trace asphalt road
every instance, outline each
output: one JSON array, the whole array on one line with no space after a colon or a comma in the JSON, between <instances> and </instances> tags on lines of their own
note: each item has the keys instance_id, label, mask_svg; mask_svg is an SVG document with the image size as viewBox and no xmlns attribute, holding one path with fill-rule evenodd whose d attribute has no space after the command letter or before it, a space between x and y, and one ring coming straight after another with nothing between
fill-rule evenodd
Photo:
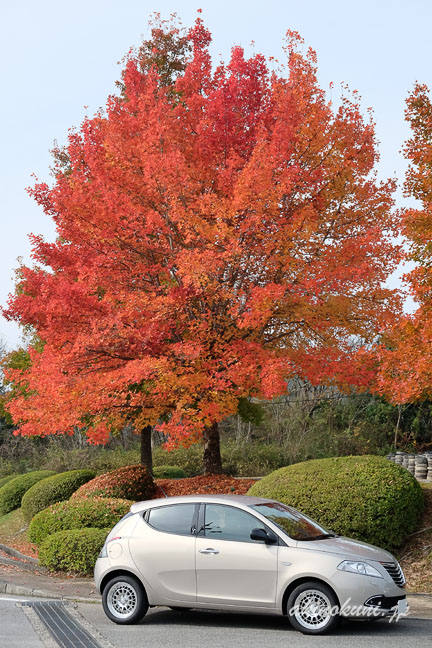
<instances>
[{"instance_id":1,"label":"asphalt road","mask_svg":"<svg viewBox=\"0 0 432 648\"><path fill-rule=\"evenodd\" d=\"M155 648L201 648L206 645L215 648L261 648L265 646L292 648L300 647L321 648L374 648L378 645L382 648L432 648L432 621L409 618L402 619L396 623L383 620L373 623L363 622L346 622L331 636L307 637L293 630L284 618L260 615L225 613L210 611L193 611L186 613L174 612L165 608L151 609L141 623L135 626L117 626L106 618L99 604L79 604L75 606L67 604L66 608L72 615L95 639L104 648L141 648L146 645ZM0 645L9 648L54 648L59 645L45 633L40 639L40 627L35 630L29 617L20 606L26 599L0 597Z\"/></svg>"},{"instance_id":2,"label":"asphalt road","mask_svg":"<svg viewBox=\"0 0 432 648\"><path fill-rule=\"evenodd\" d=\"M0 646L3 648L44 648L44 645L35 632L30 622L15 602L18 599L10 599L2 596L0 599L0 617L1 621L0 628Z\"/></svg>"}]
</instances>

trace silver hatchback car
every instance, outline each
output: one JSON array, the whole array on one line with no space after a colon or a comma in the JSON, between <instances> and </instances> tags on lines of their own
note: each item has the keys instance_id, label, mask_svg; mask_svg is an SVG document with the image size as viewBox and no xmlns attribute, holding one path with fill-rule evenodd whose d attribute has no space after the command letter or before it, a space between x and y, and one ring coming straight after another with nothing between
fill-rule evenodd
<instances>
[{"instance_id":1,"label":"silver hatchback car","mask_svg":"<svg viewBox=\"0 0 432 648\"><path fill-rule=\"evenodd\" d=\"M295 628L306 634L320 634L334 629L341 617L372 618L406 614L405 578L397 561L389 552L371 545L331 533L300 512L279 502L256 497L229 495L212 496L196 495L139 502L131 506L131 510L110 532L95 566L95 583L102 595L105 614L117 624L137 623L151 606L164 606L183 611L193 608L259 612L286 615Z\"/></svg>"}]
</instances>

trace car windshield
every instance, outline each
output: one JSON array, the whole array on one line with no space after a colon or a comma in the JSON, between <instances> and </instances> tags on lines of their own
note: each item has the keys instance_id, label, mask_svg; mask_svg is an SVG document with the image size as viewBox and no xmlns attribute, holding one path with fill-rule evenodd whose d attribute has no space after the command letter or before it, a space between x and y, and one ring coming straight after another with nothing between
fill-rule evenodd
<instances>
[{"instance_id":1,"label":"car windshield","mask_svg":"<svg viewBox=\"0 0 432 648\"><path fill-rule=\"evenodd\" d=\"M289 535L292 539L300 541L318 540L336 536L315 522L295 509L278 502L269 502L265 504L252 505L251 508L263 515L269 520L275 524L283 531Z\"/></svg>"}]
</instances>

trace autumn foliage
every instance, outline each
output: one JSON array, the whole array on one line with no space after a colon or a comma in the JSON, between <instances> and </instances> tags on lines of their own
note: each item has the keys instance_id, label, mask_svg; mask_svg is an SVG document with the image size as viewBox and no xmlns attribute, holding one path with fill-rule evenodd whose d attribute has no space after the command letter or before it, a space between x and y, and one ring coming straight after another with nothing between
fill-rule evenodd
<instances>
[{"instance_id":1,"label":"autumn foliage","mask_svg":"<svg viewBox=\"0 0 432 648\"><path fill-rule=\"evenodd\" d=\"M135 501L140 500L145 500L151 498L155 490L155 485L153 479L144 466L137 465L123 467L98 476L84 484L73 492L70 499L91 498L101 498L99 497L127 499Z\"/></svg>"},{"instance_id":2,"label":"autumn foliage","mask_svg":"<svg viewBox=\"0 0 432 648\"><path fill-rule=\"evenodd\" d=\"M226 494L245 495L257 480L242 478L235 478L222 475L203 475L194 477L179 479L160 479L156 480L157 488L153 498L162 498L168 496L177 496L201 494Z\"/></svg>"},{"instance_id":3,"label":"autumn foliage","mask_svg":"<svg viewBox=\"0 0 432 648\"><path fill-rule=\"evenodd\" d=\"M5 315L34 330L40 343L30 348L30 366L9 371L16 389L8 408L23 435L70 433L79 425L94 443L106 442L109 432L132 422L137 430L146 425L157 425L176 443L197 441L203 429L237 411L239 398L253 396L270 398L286 391L287 379L295 374L315 383L334 380L366 385L370 375L356 369L353 340L372 341L397 306L396 298L383 285L400 255L391 238L398 228L398 215L392 211L393 182L378 183L373 173L377 155L373 123L362 117L356 94L345 96L334 109L317 83L315 52L300 53L304 44L296 33L287 32L287 66L272 72L262 54L246 59L241 47L233 47L230 62L213 67L209 53L210 35L199 18L182 42L182 60L171 76L160 64L143 66L140 52L128 54L119 96L110 96L104 109L70 133L66 151L56 151L54 184L38 182L30 193L56 225L58 238L53 244L32 235L34 267L22 267L16 293L11 299Z\"/></svg>"},{"instance_id":4,"label":"autumn foliage","mask_svg":"<svg viewBox=\"0 0 432 648\"><path fill-rule=\"evenodd\" d=\"M423 85L417 85L407 101L406 118L411 127L412 136L405 145L404 153L410 163L405 184L406 195L419 200L419 207L405 210L403 214L402 229L407 241L406 260L415 262L415 268L405 276L409 290L418 307L414 314L403 318L393 331L379 351L380 372L378 382L378 389L395 402L400 403L432 398L432 366L431 359L432 337L432 145L432 103L428 88Z\"/></svg>"}]
</instances>

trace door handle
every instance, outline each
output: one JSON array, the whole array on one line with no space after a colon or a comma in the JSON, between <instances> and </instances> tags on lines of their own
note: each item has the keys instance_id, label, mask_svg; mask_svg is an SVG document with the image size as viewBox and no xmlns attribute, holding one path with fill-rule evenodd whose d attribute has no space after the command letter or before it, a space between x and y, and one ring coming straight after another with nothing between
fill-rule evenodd
<instances>
[{"instance_id":1,"label":"door handle","mask_svg":"<svg viewBox=\"0 0 432 648\"><path fill-rule=\"evenodd\" d=\"M200 553L205 554L219 554L219 551L212 548L206 548L208 549L203 549L199 550Z\"/></svg>"}]
</instances>

